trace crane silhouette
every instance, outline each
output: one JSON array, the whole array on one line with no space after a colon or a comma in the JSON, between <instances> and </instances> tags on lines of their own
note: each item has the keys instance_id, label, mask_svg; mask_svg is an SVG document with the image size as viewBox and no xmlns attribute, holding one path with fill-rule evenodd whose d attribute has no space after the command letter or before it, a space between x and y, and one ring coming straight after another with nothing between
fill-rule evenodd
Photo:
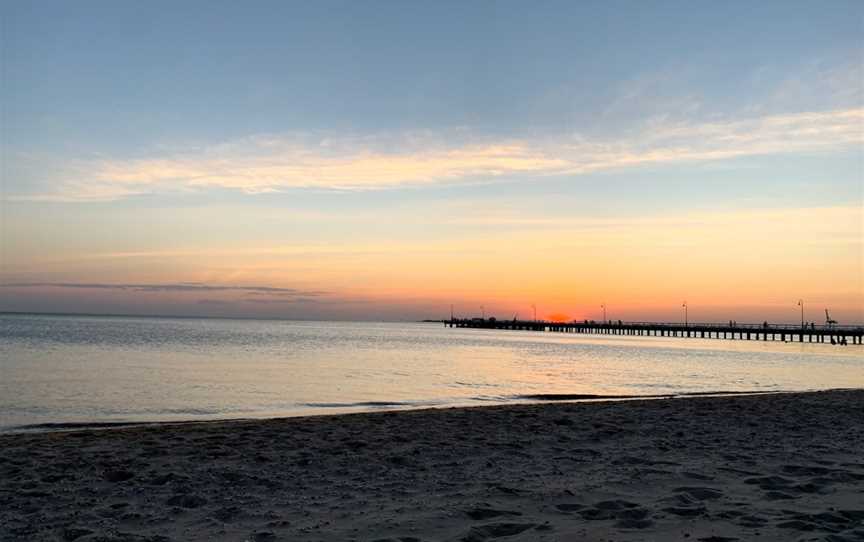
<instances>
[{"instance_id":1,"label":"crane silhouette","mask_svg":"<svg viewBox=\"0 0 864 542\"><path fill-rule=\"evenodd\" d=\"M830 317L828 310L829 309L825 309L826 321L826 325L829 329L838 324L838 322Z\"/></svg>"}]
</instances>

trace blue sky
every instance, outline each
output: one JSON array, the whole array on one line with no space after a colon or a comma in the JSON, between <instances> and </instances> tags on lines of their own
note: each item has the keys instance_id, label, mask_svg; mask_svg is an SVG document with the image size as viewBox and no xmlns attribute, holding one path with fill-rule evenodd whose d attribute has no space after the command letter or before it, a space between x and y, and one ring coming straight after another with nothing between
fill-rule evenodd
<instances>
[{"instance_id":1,"label":"blue sky","mask_svg":"<svg viewBox=\"0 0 864 542\"><path fill-rule=\"evenodd\" d=\"M4 2L6 81L2 91L15 146L51 145L52 149L136 153L144 146L220 141L256 134L298 130L370 133L467 127L482 134L520 135L551 132L604 133L656 114L689 114L703 118L758 109L833 107L832 98L813 87L770 104L783 86L832 70L861 68L862 6L856 2L658 2L544 2L539 5L511 2L370 3L228 2L84 2Z\"/></svg>"},{"instance_id":2,"label":"blue sky","mask_svg":"<svg viewBox=\"0 0 864 542\"><path fill-rule=\"evenodd\" d=\"M123 281L131 274L129 261L81 267L79 260L124 252L184 251L229 240L239 245L342 247L345 240L378 247L394 241L420 248L474 238L479 248L490 234L592 235L571 229L574 216L626 222L638 217L712 215L785 210L793 217L810 209L860 209L862 202L862 143L864 95L864 6L859 2L314 2L4 2L0 6L2 21L3 221L1 274L10 285L34 274L65 281ZM341 296L397 306L387 317L426 316L444 302L442 293L407 296L411 281L384 301L373 287L355 292L348 281L313 277L332 273L333 263L321 260L295 271L286 261L283 276L247 269L235 253L235 270L213 269L191 256L176 256L176 276L158 275L158 280L230 282L237 272L257 284L339 290ZM844 218L835 238L854 239L825 265L846 268L840 293L813 292L813 296L851 307L861 285L861 230ZM400 281L385 271L391 263L369 257L370 283ZM32 291L7 296L7 308L27 307ZM499 283L501 304L515 303L512 283ZM162 309L179 313L199 308L169 302ZM144 301L130 297L117 306L132 311ZM794 267L802 256L793 250L781 258ZM77 251L78 264L52 255ZM270 212L282 213L266 223L256 219ZM619 265L629 265L624 244Z\"/></svg>"}]
</instances>

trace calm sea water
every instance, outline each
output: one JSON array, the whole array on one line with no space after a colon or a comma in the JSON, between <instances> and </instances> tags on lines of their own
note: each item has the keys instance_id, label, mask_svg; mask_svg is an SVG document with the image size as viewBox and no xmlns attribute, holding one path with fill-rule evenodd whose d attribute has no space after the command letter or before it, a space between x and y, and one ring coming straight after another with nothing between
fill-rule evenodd
<instances>
[{"instance_id":1,"label":"calm sea water","mask_svg":"<svg viewBox=\"0 0 864 542\"><path fill-rule=\"evenodd\" d=\"M534 332L450 329L438 324L402 323L360 323L23 315L0 315L0 431L46 423L179 420L314 414L374 409L501 403L525 400L524 395L557 393L634 395L720 391L806 390L864 386L864 349L854 346L667 338L584 336Z\"/></svg>"}]
</instances>

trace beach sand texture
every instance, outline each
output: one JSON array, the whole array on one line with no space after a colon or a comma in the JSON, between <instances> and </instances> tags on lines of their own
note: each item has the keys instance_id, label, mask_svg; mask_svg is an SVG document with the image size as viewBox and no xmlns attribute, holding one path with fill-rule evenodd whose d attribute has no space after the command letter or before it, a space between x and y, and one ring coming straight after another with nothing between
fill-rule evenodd
<instances>
[{"instance_id":1,"label":"beach sand texture","mask_svg":"<svg viewBox=\"0 0 864 542\"><path fill-rule=\"evenodd\" d=\"M0 435L0 540L154 541L171 540L356 540L360 541L685 540L719 542L737 540L864 540L864 390L811 393L590 403L563 403L358 414L287 419L142 426L106 430Z\"/></svg>"}]
</instances>

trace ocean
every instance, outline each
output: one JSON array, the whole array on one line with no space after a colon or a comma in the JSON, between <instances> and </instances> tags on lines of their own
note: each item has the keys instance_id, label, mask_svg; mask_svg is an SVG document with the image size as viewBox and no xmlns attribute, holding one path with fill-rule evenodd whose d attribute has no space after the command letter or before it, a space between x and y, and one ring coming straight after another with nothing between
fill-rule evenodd
<instances>
[{"instance_id":1,"label":"ocean","mask_svg":"<svg viewBox=\"0 0 864 542\"><path fill-rule=\"evenodd\" d=\"M392 409L500 404L533 400L530 396L550 394L639 395L819 390L837 388L864 387L864 349L820 344L649 337L595 336L518 331L451 329L435 323L390 323L0 314L0 431L49 429L57 424L80 424L274 417Z\"/></svg>"}]
</instances>

